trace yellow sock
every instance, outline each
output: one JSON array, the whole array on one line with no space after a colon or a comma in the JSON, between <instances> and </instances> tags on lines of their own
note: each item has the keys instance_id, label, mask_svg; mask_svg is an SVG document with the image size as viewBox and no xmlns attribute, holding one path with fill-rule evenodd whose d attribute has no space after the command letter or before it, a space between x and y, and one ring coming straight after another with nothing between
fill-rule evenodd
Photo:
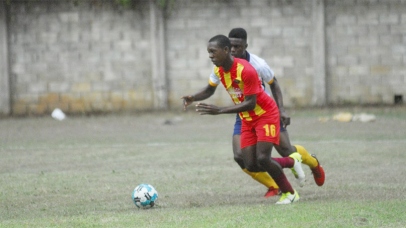
<instances>
[{"instance_id":1,"label":"yellow sock","mask_svg":"<svg viewBox=\"0 0 406 228\"><path fill-rule=\"evenodd\" d=\"M251 172L246 169L243 169L243 171L249 175L254 179L268 188L273 187L277 189L279 188L278 186L271 176L266 172Z\"/></svg>"},{"instance_id":2,"label":"yellow sock","mask_svg":"<svg viewBox=\"0 0 406 228\"><path fill-rule=\"evenodd\" d=\"M302 146L298 145L293 145L295 146L297 151L302 157L302 163L307 165L311 168L313 168L317 167L318 163L316 159L310 155L306 149Z\"/></svg>"}]
</instances>

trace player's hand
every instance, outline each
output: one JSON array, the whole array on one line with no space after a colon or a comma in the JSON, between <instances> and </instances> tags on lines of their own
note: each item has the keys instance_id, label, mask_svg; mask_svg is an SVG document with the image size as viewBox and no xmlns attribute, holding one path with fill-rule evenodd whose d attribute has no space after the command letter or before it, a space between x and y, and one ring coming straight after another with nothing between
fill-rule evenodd
<instances>
[{"instance_id":1,"label":"player's hand","mask_svg":"<svg viewBox=\"0 0 406 228\"><path fill-rule=\"evenodd\" d=\"M194 98L195 97L191 96L187 95L189 96L184 96L180 98L183 99L183 110L185 111L187 107L188 106L193 103L194 99Z\"/></svg>"},{"instance_id":2,"label":"player's hand","mask_svg":"<svg viewBox=\"0 0 406 228\"><path fill-rule=\"evenodd\" d=\"M207 104L203 103L198 103L196 106L196 111L200 113L200 115L216 115L220 114L220 108L214 105Z\"/></svg>"},{"instance_id":3,"label":"player's hand","mask_svg":"<svg viewBox=\"0 0 406 228\"><path fill-rule=\"evenodd\" d=\"M284 111L281 111L280 113L280 117L284 128L286 128L289 124L290 126L290 118L288 114Z\"/></svg>"}]
</instances>

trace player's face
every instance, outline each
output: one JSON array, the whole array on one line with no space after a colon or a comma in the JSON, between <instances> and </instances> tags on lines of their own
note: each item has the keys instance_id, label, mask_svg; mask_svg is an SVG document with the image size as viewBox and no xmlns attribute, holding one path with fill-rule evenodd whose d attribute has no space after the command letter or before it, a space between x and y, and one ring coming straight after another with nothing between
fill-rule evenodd
<instances>
[{"instance_id":1,"label":"player's face","mask_svg":"<svg viewBox=\"0 0 406 228\"><path fill-rule=\"evenodd\" d=\"M227 49L229 48L223 48L219 47L216 41L214 42L209 42L207 48L208 54L209 52L209 57L213 63L215 65L218 67L223 66L228 54Z\"/></svg>"},{"instance_id":2,"label":"player's face","mask_svg":"<svg viewBox=\"0 0 406 228\"><path fill-rule=\"evenodd\" d=\"M246 50L247 44L243 39L237 38L229 38L229 39L231 43L231 55L238 58L243 58Z\"/></svg>"}]
</instances>

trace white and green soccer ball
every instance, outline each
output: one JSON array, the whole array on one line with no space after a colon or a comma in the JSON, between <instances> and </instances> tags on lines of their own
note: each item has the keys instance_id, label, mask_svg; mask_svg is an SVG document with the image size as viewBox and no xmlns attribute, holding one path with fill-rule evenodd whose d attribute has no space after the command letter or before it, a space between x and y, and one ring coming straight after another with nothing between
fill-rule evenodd
<instances>
[{"instance_id":1,"label":"white and green soccer ball","mask_svg":"<svg viewBox=\"0 0 406 228\"><path fill-rule=\"evenodd\" d=\"M154 187L152 185L148 184L139 184L134 190L132 194L132 199L134 203L138 208L142 208L145 209L150 208L154 206L156 201L158 198L158 193Z\"/></svg>"}]
</instances>

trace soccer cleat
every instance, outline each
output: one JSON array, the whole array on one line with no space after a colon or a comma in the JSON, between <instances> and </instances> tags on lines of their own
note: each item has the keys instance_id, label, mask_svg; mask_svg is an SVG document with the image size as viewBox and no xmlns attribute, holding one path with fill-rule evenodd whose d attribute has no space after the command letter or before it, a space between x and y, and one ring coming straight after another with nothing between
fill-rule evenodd
<instances>
[{"instance_id":1,"label":"soccer cleat","mask_svg":"<svg viewBox=\"0 0 406 228\"><path fill-rule=\"evenodd\" d=\"M275 203L278 204L290 204L299 200L299 195L296 190L294 190L294 194L289 193L291 192L282 193L282 195L278 202Z\"/></svg>"},{"instance_id":2,"label":"soccer cleat","mask_svg":"<svg viewBox=\"0 0 406 228\"><path fill-rule=\"evenodd\" d=\"M268 198L274 196L279 195L279 190L278 188L270 187L264 196L266 198Z\"/></svg>"},{"instance_id":3,"label":"soccer cleat","mask_svg":"<svg viewBox=\"0 0 406 228\"><path fill-rule=\"evenodd\" d=\"M323 168L320 164L320 163L316 157L316 155L312 154L311 156L315 158L317 160L318 164L316 167L311 169L315 181L318 186L322 186L324 184L325 180L325 173Z\"/></svg>"},{"instance_id":4,"label":"soccer cleat","mask_svg":"<svg viewBox=\"0 0 406 228\"><path fill-rule=\"evenodd\" d=\"M301 164L302 160L301 155L297 152L295 152L288 156L293 159L294 159L294 166L295 167L291 168L292 172L295 176L299 183L300 187L303 187L305 183L305 174L302 168Z\"/></svg>"}]
</instances>

